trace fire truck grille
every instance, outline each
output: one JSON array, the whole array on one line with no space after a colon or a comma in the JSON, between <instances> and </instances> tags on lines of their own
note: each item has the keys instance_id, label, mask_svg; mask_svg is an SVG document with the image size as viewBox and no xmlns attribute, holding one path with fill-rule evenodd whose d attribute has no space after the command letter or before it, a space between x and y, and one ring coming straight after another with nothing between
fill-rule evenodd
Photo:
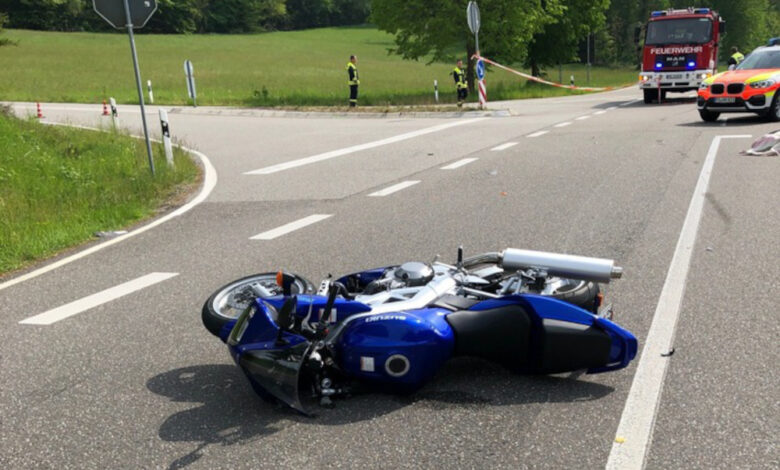
<instances>
[{"instance_id":1,"label":"fire truck grille","mask_svg":"<svg viewBox=\"0 0 780 470\"><path fill-rule=\"evenodd\" d=\"M742 92L744 88L744 84L742 83L732 83L728 85L727 90L729 94L738 94Z\"/></svg>"},{"instance_id":2,"label":"fire truck grille","mask_svg":"<svg viewBox=\"0 0 780 470\"><path fill-rule=\"evenodd\" d=\"M722 94L724 91L724 85L722 84L713 84L711 87L711 93L714 94Z\"/></svg>"}]
</instances>

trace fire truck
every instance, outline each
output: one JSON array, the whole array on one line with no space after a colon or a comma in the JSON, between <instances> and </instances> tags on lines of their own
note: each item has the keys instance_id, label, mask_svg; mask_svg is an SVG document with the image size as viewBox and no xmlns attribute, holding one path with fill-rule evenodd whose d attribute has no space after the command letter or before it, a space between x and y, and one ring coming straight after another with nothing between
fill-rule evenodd
<instances>
[{"instance_id":1,"label":"fire truck","mask_svg":"<svg viewBox=\"0 0 780 470\"><path fill-rule=\"evenodd\" d=\"M725 22L713 9L692 7L685 9L673 9L652 12L646 27L641 70L639 77L639 86L643 91L645 104L664 99L667 92L683 92L697 89L703 80L717 73L718 52L720 37L725 31Z\"/></svg>"}]
</instances>

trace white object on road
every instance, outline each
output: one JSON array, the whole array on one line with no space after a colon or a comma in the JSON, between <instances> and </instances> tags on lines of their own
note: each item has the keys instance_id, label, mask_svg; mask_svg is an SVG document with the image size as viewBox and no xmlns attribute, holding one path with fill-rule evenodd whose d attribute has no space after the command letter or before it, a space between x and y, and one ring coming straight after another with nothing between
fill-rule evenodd
<instances>
[{"instance_id":1,"label":"white object on road","mask_svg":"<svg viewBox=\"0 0 780 470\"><path fill-rule=\"evenodd\" d=\"M370 197L383 197L415 185L421 182L418 180L411 180L409 181L405 181L397 184L376 192L369 194Z\"/></svg>"},{"instance_id":2,"label":"white object on road","mask_svg":"<svg viewBox=\"0 0 780 470\"><path fill-rule=\"evenodd\" d=\"M155 272L102 291L32 317L26 319L19 322L20 324L39 325L49 325L129 294L179 275L176 273L165 273Z\"/></svg>"},{"instance_id":3,"label":"white object on road","mask_svg":"<svg viewBox=\"0 0 780 470\"><path fill-rule=\"evenodd\" d=\"M271 240L299 229L326 219L332 216L334 214L316 214L298 220L268 231L261 233L250 238L250 240Z\"/></svg>"}]
</instances>

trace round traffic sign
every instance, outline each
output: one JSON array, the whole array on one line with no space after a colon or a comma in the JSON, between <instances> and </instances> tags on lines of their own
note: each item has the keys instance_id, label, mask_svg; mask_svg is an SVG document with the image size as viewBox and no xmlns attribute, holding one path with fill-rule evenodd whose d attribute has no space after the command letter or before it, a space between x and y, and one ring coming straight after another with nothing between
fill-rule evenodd
<instances>
[{"instance_id":1,"label":"round traffic sign","mask_svg":"<svg viewBox=\"0 0 780 470\"><path fill-rule=\"evenodd\" d=\"M480 80L484 79L485 75L485 66L483 61L479 59L476 65L476 74L478 79Z\"/></svg>"}]
</instances>

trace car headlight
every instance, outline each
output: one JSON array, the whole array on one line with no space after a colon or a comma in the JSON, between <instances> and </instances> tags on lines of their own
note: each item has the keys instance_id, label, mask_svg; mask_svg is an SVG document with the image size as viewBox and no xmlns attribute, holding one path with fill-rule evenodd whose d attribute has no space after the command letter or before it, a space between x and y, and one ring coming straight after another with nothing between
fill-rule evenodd
<instances>
[{"instance_id":1,"label":"car headlight","mask_svg":"<svg viewBox=\"0 0 780 470\"><path fill-rule=\"evenodd\" d=\"M749 86L754 89L763 89L768 88L772 86L776 83L774 80L770 79L766 80L762 80L750 83Z\"/></svg>"},{"instance_id":2,"label":"car headlight","mask_svg":"<svg viewBox=\"0 0 780 470\"><path fill-rule=\"evenodd\" d=\"M711 84L702 82L699 87L700 90L704 90L709 88Z\"/></svg>"}]
</instances>

